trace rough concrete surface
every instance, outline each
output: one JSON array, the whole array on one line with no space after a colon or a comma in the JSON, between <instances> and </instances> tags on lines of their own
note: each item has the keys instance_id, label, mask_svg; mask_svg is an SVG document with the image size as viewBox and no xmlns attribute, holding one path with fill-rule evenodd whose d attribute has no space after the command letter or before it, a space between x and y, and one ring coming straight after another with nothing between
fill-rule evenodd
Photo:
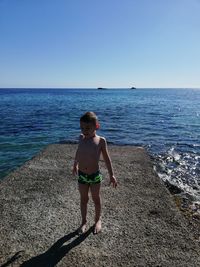
<instances>
[{"instance_id":1,"label":"rough concrete surface","mask_svg":"<svg viewBox=\"0 0 200 267\"><path fill-rule=\"evenodd\" d=\"M28 162L5 178L0 184L0 266L40 267L65 266L99 266L158 266L193 267L200 266L200 253L199 244L195 239L188 222L182 215L175 205L171 196L152 168L152 162L144 149L139 147L125 146L108 146L113 163L115 174L120 184L116 190L108 186L108 174L103 162L101 161L101 170L104 176L101 192L103 205L102 224L103 228L100 234L94 235L92 230L94 215L94 207L90 199L88 210L88 230L85 234L78 236L76 230L80 224L79 195L77 184L77 178L72 176L71 172L76 145L62 144L49 146Z\"/></svg>"}]
</instances>

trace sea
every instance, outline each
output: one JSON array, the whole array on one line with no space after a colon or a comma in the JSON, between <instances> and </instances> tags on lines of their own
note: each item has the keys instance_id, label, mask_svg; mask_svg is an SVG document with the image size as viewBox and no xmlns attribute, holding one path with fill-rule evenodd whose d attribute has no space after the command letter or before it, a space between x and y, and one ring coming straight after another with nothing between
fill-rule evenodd
<instances>
[{"instance_id":1,"label":"sea","mask_svg":"<svg viewBox=\"0 0 200 267\"><path fill-rule=\"evenodd\" d=\"M49 144L61 143L77 143L80 132L79 119L86 111L93 111L97 114L101 126L98 134L106 137L108 143L118 145L131 145L144 147L152 158L155 170L161 179L175 185L185 193L193 197L196 201L200 201L200 89L171 89L164 89L154 88L133 90L129 89L110 89L106 90L88 89L23 89L0 89L0 180L30 159Z\"/></svg>"}]
</instances>

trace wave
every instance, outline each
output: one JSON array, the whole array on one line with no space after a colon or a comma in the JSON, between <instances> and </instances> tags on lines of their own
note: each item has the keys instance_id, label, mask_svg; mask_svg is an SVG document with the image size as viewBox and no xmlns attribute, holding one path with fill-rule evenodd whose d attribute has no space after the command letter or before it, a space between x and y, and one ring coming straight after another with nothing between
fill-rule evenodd
<instances>
[{"instance_id":1,"label":"wave","mask_svg":"<svg viewBox=\"0 0 200 267\"><path fill-rule=\"evenodd\" d=\"M179 188L186 194L192 195L196 200L200 201L200 155L196 153L188 152L181 152L176 149L177 148L173 146L164 153L158 155L154 155L155 169L159 176L164 182L168 182L175 185Z\"/></svg>"}]
</instances>

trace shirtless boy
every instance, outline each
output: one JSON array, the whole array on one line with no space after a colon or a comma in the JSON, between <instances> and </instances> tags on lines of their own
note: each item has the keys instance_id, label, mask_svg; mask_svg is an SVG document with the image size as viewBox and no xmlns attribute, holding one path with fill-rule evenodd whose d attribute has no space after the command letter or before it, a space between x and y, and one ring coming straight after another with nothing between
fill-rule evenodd
<instances>
[{"instance_id":1,"label":"shirtless boy","mask_svg":"<svg viewBox=\"0 0 200 267\"><path fill-rule=\"evenodd\" d=\"M82 222L79 230L83 234L86 230L87 218L87 205L89 198L89 188L95 207L95 220L94 233L96 234L101 231L101 202L100 191L102 176L99 170L99 161L101 153L102 153L105 163L109 173L110 179L110 184L112 184L115 189L117 185L117 181L114 175L111 160L108 151L107 146L106 139L96 134L96 130L99 129L99 123L96 114L92 112L86 112L80 119L80 126L82 133L79 139L79 144L78 148L76 152L74 164L73 169L73 175L78 175L78 180L80 196L80 206L81 210Z\"/></svg>"}]
</instances>

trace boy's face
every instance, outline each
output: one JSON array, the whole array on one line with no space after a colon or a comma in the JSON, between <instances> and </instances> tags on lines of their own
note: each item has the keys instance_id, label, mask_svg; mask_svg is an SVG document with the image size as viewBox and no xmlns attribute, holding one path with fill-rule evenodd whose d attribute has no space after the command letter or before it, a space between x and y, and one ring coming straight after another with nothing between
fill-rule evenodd
<instances>
[{"instance_id":1,"label":"boy's face","mask_svg":"<svg viewBox=\"0 0 200 267\"><path fill-rule=\"evenodd\" d=\"M96 129L96 126L92 123L90 123L80 122L80 127L82 132L84 136L88 138L88 137L92 137L95 133Z\"/></svg>"}]
</instances>

